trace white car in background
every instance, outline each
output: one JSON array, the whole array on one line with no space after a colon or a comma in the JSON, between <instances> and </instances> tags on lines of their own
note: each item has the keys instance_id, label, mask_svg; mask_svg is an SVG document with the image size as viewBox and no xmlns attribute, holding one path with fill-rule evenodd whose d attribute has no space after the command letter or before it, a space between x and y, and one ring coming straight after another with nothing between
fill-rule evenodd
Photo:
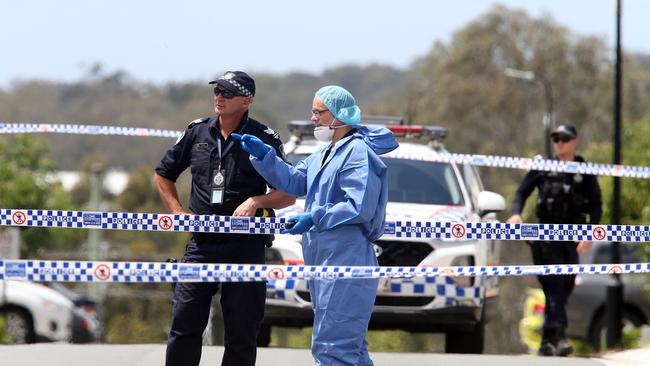
<instances>
[{"instance_id":1,"label":"white car in background","mask_svg":"<svg viewBox=\"0 0 650 366\"><path fill-rule=\"evenodd\" d=\"M73 316L75 307L74 303L60 293L48 287L35 283L24 281L5 280L0 282L0 314L5 318L6 332L12 343L20 344L47 341L70 341L72 337Z\"/></svg>"},{"instance_id":2,"label":"white car in background","mask_svg":"<svg viewBox=\"0 0 650 366\"><path fill-rule=\"evenodd\" d=\"M484 189L479 176L473 166L437 162L433 159L439 154L447 153L442 143L447 131L443 128L432 126L385 125L399 137L405 138L397 149L381 157L388 167L388 192L387 221L410 221L488 222L497 220L494 213L505 209L504 197ZM381 279L369 329L397 329L415 332L442 332L446 334L446 351L452 353L482 353L485 323L495 314L498 291L497 277L469 277L465 278L447 277ZM492 240L444 240L427 238L383 236L374 243L379 266L445 266L498 265L499 244ZM258 343L261 347L269 344L272 326L299 327L311 326L313 317L306 281L289 279L268 282L266 313ZM294 163L303 159L323 145L312 138L313 124L307 121L292 121L289 126L292 136L284 148L289 162ZM267 263L290 264L304 264L299 236L277 234L273 246L267 252ZM304 200L298 199L295 205L277 212L278 217L287 217L304 210ZM413 139L427 139L428 144L405 142Z\"/></svg>"}]
</instances>

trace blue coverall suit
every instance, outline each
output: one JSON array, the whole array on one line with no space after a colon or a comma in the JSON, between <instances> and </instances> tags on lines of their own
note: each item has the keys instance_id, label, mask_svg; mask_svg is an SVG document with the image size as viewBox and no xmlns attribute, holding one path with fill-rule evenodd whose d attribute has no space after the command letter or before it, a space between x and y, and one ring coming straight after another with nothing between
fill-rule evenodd
<instances>
[{"instance_id":1,"label":"blue coverall suit","mask_svg":"<svg viewBox=\"0 0 650 366\"><path fill-rule=\"evenodd\" d=\"M252 164L273 187L292 195L305 196L305 212L312 212L314 225L301 237L305 264L329 266L378 266L372 242L383 234L387 196L387 168L372 148L381 153L397 148L397 143L391 132L381 127L372 131L363 126L336 142L323 162L326 146L292 167L276 156L276 152L272 149L261 159L250 156ZM312 352L317 365L373 365L367 350L365 336L375 299L379 279L355 279L339 280L320 279L308 281L315 318L313 327ZM386 139L369 139L367 134L380 131Z\"/></svg>"}]
</instances>

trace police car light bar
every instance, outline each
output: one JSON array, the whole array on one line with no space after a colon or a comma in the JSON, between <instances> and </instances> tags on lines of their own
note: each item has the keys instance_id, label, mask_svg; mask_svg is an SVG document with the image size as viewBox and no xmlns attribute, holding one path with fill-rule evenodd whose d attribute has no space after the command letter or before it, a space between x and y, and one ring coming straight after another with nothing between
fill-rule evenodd
<instances>
[{"instance_id":1,"label":"police car light bar","mask_svg":"<svg viewBox=\"0 0 650 366\"><path fill-rule=\"evenodd\" d=\"M435 126L407 125L387 125L386 127L398 137L414 138L418 138L425 137L435 141L443 141L447 134L446 128Z\"/></svg>"}]
</instances>

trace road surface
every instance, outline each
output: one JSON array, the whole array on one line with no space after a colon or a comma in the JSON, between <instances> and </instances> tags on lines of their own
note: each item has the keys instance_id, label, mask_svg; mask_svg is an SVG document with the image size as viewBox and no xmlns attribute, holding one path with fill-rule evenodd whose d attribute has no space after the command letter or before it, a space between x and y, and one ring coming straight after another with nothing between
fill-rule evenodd
<instances>
[{"instance_id":1,"label":"road surface","mask_svg":"<svg viewBox=\"0 0 650 366\"><path fill-rule=\"evenodd\" d=\"M76 365L109 366L121 365L128 366L143 366L164 365L165 345L156 344L142 345L73 345L61 344L45 344L0 346L0 364L4 366L69 366ZM460 365L491 366L610 366L643 365L634 361L576 358L553 358L524 355L466 355L427 353L390 353L376 352L371 354L376 366L433 366L437 365L452 366ZM265 348L258 351L258 366L315 365L309 350L299 349ZM221 346L204 347L201 366L210 366L219 365L223 351ZM646 364L650 364L650 359Z\"/></svg>"}]
</instances>

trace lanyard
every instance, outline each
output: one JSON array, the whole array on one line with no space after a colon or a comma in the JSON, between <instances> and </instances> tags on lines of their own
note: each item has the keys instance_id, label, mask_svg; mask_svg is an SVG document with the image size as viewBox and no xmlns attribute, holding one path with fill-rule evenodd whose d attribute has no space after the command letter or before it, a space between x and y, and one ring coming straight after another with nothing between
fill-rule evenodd
<instances>
[{"instance_id":1,"label":"lanyard","mask_svg":"<svg viewBox=\"0 0 650 366\"><path fill-rule=\"evenodd\" d=\"M218 140L217 138L218 154L218 169L220 172L221 168L222 157L221 144L221 136L219 136ZM226 147L228 148L227 149L231 146L230 145Z\"/></svg>"}]
</instances>

